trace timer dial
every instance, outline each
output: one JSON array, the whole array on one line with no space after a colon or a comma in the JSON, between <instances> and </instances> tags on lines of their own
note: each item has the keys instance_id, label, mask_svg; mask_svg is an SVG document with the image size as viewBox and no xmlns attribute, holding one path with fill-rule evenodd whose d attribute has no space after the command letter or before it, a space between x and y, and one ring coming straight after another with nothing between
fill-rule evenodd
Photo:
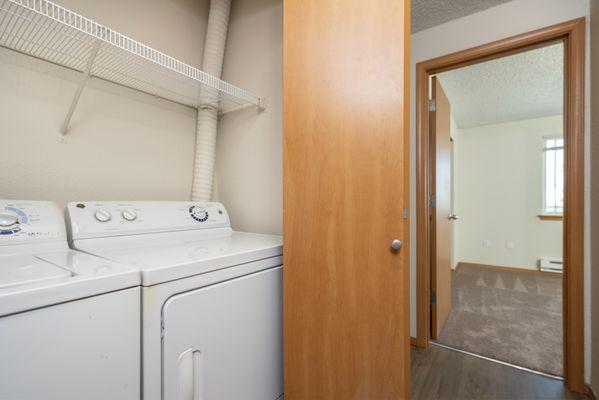
<instances>
[{"instance_id":1,"label":"timer dial","mask_svg":"<svg viewBox=\"0 0 599 400\"><path fill-rule=\"evenodd\" d=\"M1 211L0 212L0 228L8 228L18 224L19 222L19 216L16 212L8 210L3 210Z\"/></svg>"},{"instance_id":2,"label":"timer dial","mask_svg":"<svg viewBox=\"0 0 599 400\"><path fill-rule=\"evenodd\" d=\"M197 206L191 206L189 209L190 214L193 219L199 222L203 222L207 221L209 216L208 211L204 208Z\"/></svg>"},{"instance_id":3,"label":"timer dial","mask_svg":"<svg viewBox=\"0 0 599 400\"><path fill-rule=\"evenodd\" d=\"M14 234L20 231L19 220L19 213L14 211L5 209L5 210L0 211L0 235L9 235Z\"/></svg>"}]
</instances>

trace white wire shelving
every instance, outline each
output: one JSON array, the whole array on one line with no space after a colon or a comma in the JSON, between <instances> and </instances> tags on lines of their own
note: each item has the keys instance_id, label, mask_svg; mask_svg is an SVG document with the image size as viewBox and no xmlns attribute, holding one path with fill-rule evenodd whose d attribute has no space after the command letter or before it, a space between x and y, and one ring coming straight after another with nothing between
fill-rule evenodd
<instances>
[{"instance_id":1,"label":"white wire shelving","mask_svg":"<svg viewBox=\"0 0 599 400\"><path fill-rule=\"evenodd\" d=\"M63 7L47 0L0 0L0 46L5 47L71 69L82 72L82 79L61 129L61 134L65 134L79 97L88 77L96 77L162 98L193 107L216 107L221 114L254 105L262 111L264 102L262 98L204 72Z\"/></svg>"}]
</instances>

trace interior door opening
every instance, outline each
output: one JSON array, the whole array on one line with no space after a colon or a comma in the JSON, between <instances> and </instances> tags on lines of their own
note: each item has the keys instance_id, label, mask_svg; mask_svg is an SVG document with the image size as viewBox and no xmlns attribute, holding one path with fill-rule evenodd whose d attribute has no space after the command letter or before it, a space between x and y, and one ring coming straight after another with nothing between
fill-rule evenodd
<instances>
[{"instance_id":1,"label":"interior door opening","mask_svg":"<svg viewBox=\"0 0 599 400\"><path fill-rule=\"evenodd\" d=\"M432 96L430 114L431 173L431 282L431 338L442 345L556 377L563 377L562 336L562 297L563 249L562 218L564 197L563 94L563 42L437 74L431 78Z\"/></svg>"},{"instance_id":2,"label":"interior door opening","mask_svg":"<svg viewBox=\"0 0 599 400\"><path fill-rule=\"evenodd\" d=\"M578 392L584 392L582 296L583 288L583 197L582 174L584 159L583 100L584 84L584 22L582 18L420 63L417 67L417 185L417 300L417 346L426 347L431 339L448 346L563 378L567 386ZM526 69L526 57L539 61L541 54L551 58L544 67L553 66L556 72L535 87L536 95L551 87L554 93L535 96L527 84L542 77L541 68L512 88L515 94L510 97L489 91L495 75L487 68L495 63L507 77L503 84L494 82L500 93L518 81L518 69ZM460 99L460 93L478 93L476 99ZM524 142L508 142L509 135ZM487 144L481 144L486 131Z\"/></svg>"}]
</instances>

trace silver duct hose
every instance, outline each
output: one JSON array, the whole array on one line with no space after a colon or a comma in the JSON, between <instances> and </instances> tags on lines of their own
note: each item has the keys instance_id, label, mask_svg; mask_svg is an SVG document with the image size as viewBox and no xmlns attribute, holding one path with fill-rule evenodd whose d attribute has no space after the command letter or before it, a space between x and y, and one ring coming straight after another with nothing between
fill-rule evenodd
<instances>
[{"instance_id":1,"label":"silver duct hose","mask_svg":"<svg viewBox=\"0 0 599 400\"><path fill-rule=\"evenodd\" d=\"M202 87L198 111L194 169L192 187L192 201L212 201L218 115L219 96L217 89ZM216 77L221 78L225 47L227 36L228 24L231 4L231 0L211 0L206 37L204 48L202 67L203 71Z\"/></svg>"}]
</instances>

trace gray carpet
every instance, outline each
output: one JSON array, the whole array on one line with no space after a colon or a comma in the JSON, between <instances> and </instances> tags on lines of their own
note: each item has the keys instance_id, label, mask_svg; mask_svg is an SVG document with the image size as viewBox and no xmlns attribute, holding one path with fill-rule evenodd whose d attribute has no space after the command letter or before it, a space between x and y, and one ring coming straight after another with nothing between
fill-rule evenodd
<instances>
[{"instance_id":1,"label":"gray carpet","mask_svg":"<svg viewBox=\"0 0 599 400\"><path fill-rule=\"evenodd\" d=\"M465 264L452 273L452 310L438 338L438 342L445 345L554 375L563 375L562 354L562 276L558 274L540 274L476 267Z\"/></svg>"}]
</instances>

